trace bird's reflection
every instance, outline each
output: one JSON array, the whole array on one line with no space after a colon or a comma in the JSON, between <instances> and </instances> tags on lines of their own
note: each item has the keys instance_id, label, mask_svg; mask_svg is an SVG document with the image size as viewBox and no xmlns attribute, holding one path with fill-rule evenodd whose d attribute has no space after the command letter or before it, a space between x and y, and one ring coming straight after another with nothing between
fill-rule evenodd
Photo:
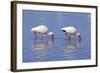
<instances>
[{"instance_id":1,"label":"bird's reflection","mask_svg":"<svg viewBox=\"0 0 100 73\"><path fill-rule=\"evenodd\" d=\"M34 43L32 44L32 48L35 50L45 50L54 46L54 40L50 39L48 40L44 40L40 39L42 40L38 39L34 39Z\"/></svg>"},{"instance_id":2,"label":"bird's reflection","mask_svg":"<svg viewBox=\"0 0 100 73\"><path fill-rule=\"evenodd\" d=\"M76 41L67 41L69 42L65 42L64 45L63 54L65 58L69 59L73 59L75 56L75 54L80 46L80 43L82 42Z\"/></svg>"},{"instance_id":3,"label":"bird's reflection","mask_svg":"<svg viewBox=\"0 0 100 73\"><path fill-rule=\"evenodd\" d=\"M48 49L48 41L35 39L33 45L32 43L32 48L36 50L43 50Z\"/></svg>"},{"instance_id":4,"label":"bird's reflection","mask_svg":"<svg viewBox=\"0 0 100 73\"><path fill-rule=\"evenodd\" d=\"M68 41L64 43L64 47L65 46L64 48L69 48L69 49L78 48L79 47L81 42L79 41Z\"/></svg>"},{"instance_id":5,"label":"bird's reflection","mask_svg":"<svg viewBox=\"0 0 100 73\"><path fill-rule=\"evenodd\" d=\"M47 59L48 55L48 49L52 47L53 47L53 41L51 40L46 40L34 39L34 43L32 44L32 48L35 52L34 53L35 56L34 56L37 61L45 61Z\"/></svg>"}]
</instances>

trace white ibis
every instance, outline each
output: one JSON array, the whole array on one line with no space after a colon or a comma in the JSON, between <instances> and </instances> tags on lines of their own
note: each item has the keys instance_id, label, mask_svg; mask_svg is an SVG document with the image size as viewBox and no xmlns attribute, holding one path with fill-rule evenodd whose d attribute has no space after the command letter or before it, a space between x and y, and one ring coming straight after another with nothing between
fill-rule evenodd
<instances>
[{"instance_id":1,"label":"white ibis","mask_svg":"<svg viewBox=\"0 0 100 73\"><path fill-rule=\"evenodd\" d=\"M69 27L65 27L61 29L64 33L65 35L68 39L69 40L71 40L71 35L74 35L78 37L78 41L82 40L81 39L81 35L80 32L78 32L76 28L72 26L67 26Z\"/></svg>"},{"instance_id":2,"label":"white ibis","mask_svg":"<svg viewBox=\"0 0 100 73\"><path fill-rule=\"evenodd\" d=\"M32 33L33 31L36 38L37 36L37 34L35 33L46 34L50 37L51 37L52 40L54 37L54 33L52 32L48 32L48 27L44 25L40 25L35 27L34 27L31 29Z\"/></svg>"}]
</instances>

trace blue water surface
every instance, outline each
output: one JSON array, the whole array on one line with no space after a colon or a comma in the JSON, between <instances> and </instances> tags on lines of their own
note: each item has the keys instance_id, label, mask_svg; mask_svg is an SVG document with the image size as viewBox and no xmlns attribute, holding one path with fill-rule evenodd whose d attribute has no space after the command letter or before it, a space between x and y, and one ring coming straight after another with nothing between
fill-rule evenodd
<instances>
[{"instance_id":1,"label":"blue water surface","mask_svg":"<svg viewBox=\"0 0 100 73\"><path fill-rule=\"evenodd\" d=\"M91 14L89 13L70 12L68 12L52 11L48 11L30 10L23 10L23 62L35 62L50 61L54 61L71 60L77 60L90 59L91 57L91 44L90 46L91 38L91 27L91 20L90 18ZM41 35L38 34L39 38L35 38L33 32L29 31L34 27L42 24L45 25L48 27L49 31L51 31L55 33L55 39L53 40L48 39L48 36L46 35L43 36L45 37L41 39ZM76 28L81 34L81 42L77 41L77 37L73 35L71 41L68 41L65 36L63 32L62 33L61 28L65 27L66 26L72 26L76 27Z\"/></svg>"}]
</instances>

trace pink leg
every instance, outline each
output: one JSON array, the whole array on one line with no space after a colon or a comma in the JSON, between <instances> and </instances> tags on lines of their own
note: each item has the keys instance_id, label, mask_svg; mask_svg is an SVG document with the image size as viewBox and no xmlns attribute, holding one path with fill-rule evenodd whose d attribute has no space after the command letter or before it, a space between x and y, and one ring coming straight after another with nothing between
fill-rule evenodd
<instances>
[{"instance_id":1,"label":"pink leg","mask_svg":"<svg viewBox=\"0 0 100 73\"><path fill-rule=\"evenodd\" d=\"M67 36L69 35L65 32L65 36L67 37L70 42L71 40L71 35Z\"/></svg>"},{"instance_id":2,"label":"pink leg","mask_svg":"<svg viewBox=\"0 0 100 73\"><path fill-rule=\"evenodd\" d=\"M69 35L68 40L71 41L71 35Z\"/></svg>"},{"instance_id":3,"label":"pink leg","mask_svg":"<svg viewBox=\"0 0 100 73\"><path fill-rule=\"evenodd\" d=\"M34 34L35 38L37 38L37 35L35 31Z\"/></svg>"},{"instance_id":4,"label":"pink leg","mask_svg":"<svg viewBox=\"0 0 100 73\"><path fill-rule=\"evenodd\" d=\"M67 33L65 31L65 36L68 38L69 37Z\"/></svg>"}]
</instances>

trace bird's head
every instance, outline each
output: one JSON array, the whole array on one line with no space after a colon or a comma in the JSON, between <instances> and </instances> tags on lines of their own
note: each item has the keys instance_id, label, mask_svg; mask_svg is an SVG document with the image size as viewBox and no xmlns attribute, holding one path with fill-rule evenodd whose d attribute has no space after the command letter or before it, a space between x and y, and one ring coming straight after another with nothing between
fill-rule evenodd
<instances>
[{"instance_id":1,"label":"bird's head","mask_svg":"<svg viewBox=\"0 0 100 73\"><path fill-rule=\"evenodd\" d=\"M80 36L81 34L78 32L77 31L76 36Z\"/></svg>"},{"instance_id":2,"label":"bird's head","mask_svg":"<svg viewBox=\"0 0 100 73\"><path fill-rule=\"evenodd\" d=\"M54 37L54 33L52 32L48 32L48 35L50 39L53 39Z\"/></svg>"},{"instance_id":3,"label":"bird's head","mask_svg":"<svg viewBox=\"0 0 100 73\"><path fill-rule=\"evenodd\" d=\"M67 31L63 30L61 31L65 32Z\"/></svg>"},{"instance_id":4,"label":"bird's head","mask_svg":"<svg viewBox=\"0 0 100 73\"><path fill-rule=\"evenodd\" d=\"M61 31L66 32L65 28L62 28Z\"/></svg>"}]
</instances>

